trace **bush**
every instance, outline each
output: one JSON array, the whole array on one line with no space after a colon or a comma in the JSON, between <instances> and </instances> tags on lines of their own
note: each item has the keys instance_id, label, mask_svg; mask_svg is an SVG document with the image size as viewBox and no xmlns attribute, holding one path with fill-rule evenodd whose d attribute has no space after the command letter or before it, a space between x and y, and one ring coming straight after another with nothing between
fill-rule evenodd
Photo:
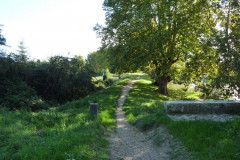
<instances>
[{"instance_id":1,"label":"bush","mask_svg":"<svg viewBox=\"0 0 240 160\"><path fill-rule=\"evenodd\" d=\"M85 62L82 57L77 57L71 58L59 56L55 56L50 58L49 62L40 63L39 65L35 65L32 73L28 80L28 84L36 90L38 94L46 100L50 101L55 99L57 102L62 104L68 101L72 101L72 100L81 98L94 92L94 87L92 83L92 76L93 72L85 65Z\"/></svg>"},{"instance_id":2,"label":"bush","mask_svg":"<svg viewBox=\"0 0 240 160\"><path fill-rule=\"evenodd\" d=\"M57 56L52 57L47 61L28 61L30 60L23 61L19 61L19 55L12 53L8 55L0 50L0 104L2 107L6 106L7 108L14 109L18 109L22 108L34 110L44 108L47 106L42 100L49 101L55 103L50 103L50 105L60 104L77 99L78 99L95 92L94 84L92 82L92 76L94 73L86 64L85 60L80 56L76 56L72 58Z\"/></svg>"},{"instance_id":3,"label":"bush","mask_svg":"<svg viewBox=\"0 0 240 160\"><path fill-rule=\"evenodd\" d=\"M99 80L94 82L95 89L96 91L101 90L106 88L107 86L104 82L104 81Z\"/></svg>"},{"instance_id":4,"label":"bush","mask_svg":"<svg viewBox=\"0 0 240 160\"><path fill-rule=\"evenodd\" d=\"M4 96L3 101L4 99L3 106L12 110L15 109L19 109L30 110L35 111L41 109L47 109L48 107L48 105L43 102L41 98L37 95L36 91L30 87L24 82L23 81L20 81L16 82L10 82L7 87L7 91Z\"/></svg>"}]
</instances>

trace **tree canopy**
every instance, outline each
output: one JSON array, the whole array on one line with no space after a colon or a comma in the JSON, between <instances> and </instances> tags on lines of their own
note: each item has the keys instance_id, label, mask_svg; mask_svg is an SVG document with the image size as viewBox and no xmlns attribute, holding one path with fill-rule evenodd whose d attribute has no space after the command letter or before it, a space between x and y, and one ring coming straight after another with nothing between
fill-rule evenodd
<instances>
[{"instance_id":1,"label":"tree canopy","mask_svg":"<svg viewBox=\"0 0 240 160\"><path fill-rule=\"evenodd\" d=\"M18 50L19 60L22 62L27 62L28 58L28 54L27 47L25 45L23 40L19 42L18 48L17 52Z\"/></svg>"},{"instance_id":2,"label":"tree canopy","mask_svg":"<svg viewBox=\"0 0 240 160\"><path fill-rule=\"evenodd\" d=\"M149 0L145 1L139 0L130 1L114 0L105 0L103 6L106 12L106 26L104 27L97 25L95 28L98 34L102 39L103 48L108 48L115 51L110 52L110 61L114 62L119 61L124 63L116 63L119 69L128 70L133 70L137 68L150 68L153 72L153 76L159 87L158 91L163 94L168 95L167 87L167 83L172 80L179 79L180 74L184 82L195 80L201 81L205 75L216 82L217 77L221 77L221 66L226 62L219 64L224 57L223 50L223 46L234 49L234 55L228 51L227 55L231 57L239 56L239 49L236 49L239 43L239 12L239 2L235 0L229 1L203 0L189 0L185 1L179 0ZM237 75L233 72L238 70L238 58L229 60L235 65L226 64L232 71L228 74ZM226 42L230 42L232 38L232 44L227 45ZM218 26L220 23L223 31L220 30ZM226 81L223 82L226 86Z\"/></svg>"},{"instance_id":3,"label":"tree canopy","mask_svg":"<svg viewBox=\"0 0 240 160\"><path fill-rule=\"evenodd\" d=\"M227 92L231 93L234 89L239 91L237 92L240 93L240 1L236 0L223 0L221 6L219 6L218 15L218 20L220 24L221 29L217 34L216 39L216 43L217 53L219 57L219 73L217 77L217 87L221 88L226 87L227 87Z\"/></svg>"},{"instance_id":4,"label":"tree canopy","mask_svg":"<svg viewBox=\"0 0 240 160\"><path fill-rule=\"evenodd\" d=\"M88 55L87 60L86 58L87 63L92 70L96 73L102 72L104 70L110 67L109 64L108 57L107 59L107 54L105 50L98 50L100 51L96 51L89 54Z\"/></svg>"},{"instance_id":5,"label":"tree canopy","mask_svg":"<svg viewBox=\"0 0 240 160\"><path fill-rule=\"evenodd\" d=\"M135 68L150 66L155 69L155 78L159 86L158 92L167 95L167 82L171 80L174 76L175 69L172 65L184 59L187 55L191 54L195 46L199 43L199 39L210 31L204 22L209 19L205 16L209 5L207 1L200 0L198 1L175 1L161 0L143 1L139 0L133 1L105 0L104 4L104 8L106 11L106 22L107 26L99 29L99 33L102 37L103 45L106 47L118 47L121 51L121 57L135 65L129 67L137 67Z\"/></svg>"}]
</instances>

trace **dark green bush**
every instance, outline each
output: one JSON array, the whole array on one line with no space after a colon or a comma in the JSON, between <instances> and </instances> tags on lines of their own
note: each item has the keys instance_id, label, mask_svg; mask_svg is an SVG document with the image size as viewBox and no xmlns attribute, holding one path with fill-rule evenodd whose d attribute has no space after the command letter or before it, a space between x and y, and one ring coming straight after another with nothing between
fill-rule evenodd
<instances>
[{"instance_id":1,"label":"dark green bush","mask_svg":"<svg viewBox=\"0 0 240 160\"><path fill-rule=\"evenodd\" d=\"M85 64L85 62L82 57L77 57L71 58L59 56L49 58L49 62L44 62L33 66L33 71L29 77L28 84L36 90L38 94L46 100L55 100L59 103L63 103L74 100L74 99L78 99L94 92L94 86L92 83L92 77L93 73Z\"/></svg>"},{"instance_id":2,"label":"dark green bush","mask_svg":"<svg viewBox=\"0 0 240 160\"><path fill-rule=\"evenodd\" d=\"M47 109L48 107L48 105L43 102L41 98L37 95L36 91L30 87L24 82L23 81L20 81L16 82L10 82L7 87L7 90L3 98L3 106L12 110L15 109L19 109L30 110L35 111L41 109Z\"/></svg>"},{"instance_id":3,"label":"dark green bush","mask_svg":"<svg viewBox=\"0 0 240 160\"><path fill-rule=\"evenodd\" d=\"M12 109L25 109L30 110L43 109L47 108L45 101L48 101L50 105L55 105L78 99L95 92L95 88L92 82L92 76L94 73L86 64L85 60L80 56L75 56L74 58L70 58L61 56L56 56L52 57L47 61L42 62L40 61L28 61L30 60L22 61L19 60L19 55L12 53L8 55L4 52L0 50L0 107L6 107Z\"/></svg>"}]
</instances>

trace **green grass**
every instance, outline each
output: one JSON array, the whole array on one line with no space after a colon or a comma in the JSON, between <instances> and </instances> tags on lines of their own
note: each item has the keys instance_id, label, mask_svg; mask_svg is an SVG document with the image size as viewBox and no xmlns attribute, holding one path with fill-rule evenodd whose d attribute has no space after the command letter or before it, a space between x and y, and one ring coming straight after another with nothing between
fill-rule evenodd
<instances>
[{"instance_id":1,"label":"green grass","mask_svg":"<svg viewBox=\"0 0 240 160\"><path fill-rule=\"evenodd\" d=\"M240 119L237 119L231 122L226 122L196 121L180 121L176 122L169 119L166 114L163 105L164 101L168 100L191 99L199 99L203 95L199 92L189 91L185 91L178 86L174 86L174 84L169 84L172 85L168 87L171 97L167 97L159 94L154 91L158 88L150 83L152 81L145 76L143 76L136 84L134 89L129 92L128 98L124 106L124 109L126 113L126 116L130 123L142 130L146 130L150 128L156 127L161 124L165 125L173 136L181 140L189 151L192 153L193 159L206 160L240 160ZM161 143L161 137L156 137L156 143L160 145Z\"/></svg>"},{"instance_id":2,"label":"green grass","mask_svg":"<svg viewBox=\"0 0 240 160\"><path fill-rule=\"evenodd\" d=\"M173 84L174 83L169 83L168 87L169 91L170 97L175 99L178 100L200 100L203 95L204 94L191 88L187 88L183 85Z\"/></svg>"},{"instance_id":3,"label":"green grass","mask_svg":"<svg viewBox=\"0 0 240 160\"><path fill-rule=\"evenodd\" d=\"M103 76L99 76L95 77L92 78L92 81L96 89L96 90L100 90L105 89L109 86L112 86L118 84L122 79L126 79L134 77L139 74L137 73L125 73L120 76L123 77L119 79L118 75L114 74L109 74L109 75L108 79L104 81L103 78Z\"/></svg>"},{"instance_id":4,"label":"green grass","mask_svg":"<svg viewBox=\"0 0 240 160\"><path fill-rule=\"evenodd\" d=\"M9 111L5 109L0 109L0 159L3 160L15 159L30 160L42 160L49 159L53 160L70 159L92 160L109 159L105 148L108 144L107 140L104 137L104 133L106 129L110 129L116 127L115 118L115 110L117 106L117 101L121 92L121 87L131 79L135 79L136 75L129 75L118 81L116 85L79 100L73 101L60 106L55 107L48 110L36 112L16 111ZM98 101L100 113L98 118L91 117L89 114L89 101Z\"/></svg>"}]
</instances>

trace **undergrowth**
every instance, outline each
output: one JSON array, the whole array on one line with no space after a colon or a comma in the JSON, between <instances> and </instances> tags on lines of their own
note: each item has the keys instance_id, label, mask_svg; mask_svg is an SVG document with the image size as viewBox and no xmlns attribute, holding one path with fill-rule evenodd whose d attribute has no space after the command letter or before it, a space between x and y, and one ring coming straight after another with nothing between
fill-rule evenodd
<instances>
[{"instance_id":1,"label":"undergrowth","mask_svg":"<svg viewBox=\"0 0 240 160\"><path fill-rule=\"evenodd\" d=\"M0 109L0 160L10 160L8 159L17 160L43 160L47 159L56 160L74 159L83 160L94 160L109 159L108 155L104 148L109 144L104 137L104 131L108 128L113 128L116 126L114 113L117 106L117 101L121 92L121 87L131 79L135 79L136 75L128 75L118 81L115 85L79 100L72 101L60 106L55 107L50 109L36 112L20 111L21 110L11 111L4 109ZM97 118L91 117L89 113L89 102L93 101L99 103L99 117Z\"/></svg>"},{"instance_id":2,"label":"undergrowth","mask_svg":"<svg viewBox=\"0 0 240 160\"><path fill-rule=\"evenodd\" d=\"M124 109L126 113L126 116L129 122L137 127L142 130L146 130L153 127L157 127L159 125L165 125L173 136L181 140L189 151L192 153L192 159L197 160L236 160L240 159L240 118L233 121L222 123L224 122L201 121L173 121L168 118L164 109L164 101L169 100L193 99L198 100L203 94L185 90L184 92L180 87L175 88L173 83L169 88L170 97L162 96L154 91L158 88L151 84L151 80L144 75L135 85L135 89L131 90L126 101L124 105ZM157 143L161 144L161 140L158 136Z\"/></svg>"}]
</instances>

